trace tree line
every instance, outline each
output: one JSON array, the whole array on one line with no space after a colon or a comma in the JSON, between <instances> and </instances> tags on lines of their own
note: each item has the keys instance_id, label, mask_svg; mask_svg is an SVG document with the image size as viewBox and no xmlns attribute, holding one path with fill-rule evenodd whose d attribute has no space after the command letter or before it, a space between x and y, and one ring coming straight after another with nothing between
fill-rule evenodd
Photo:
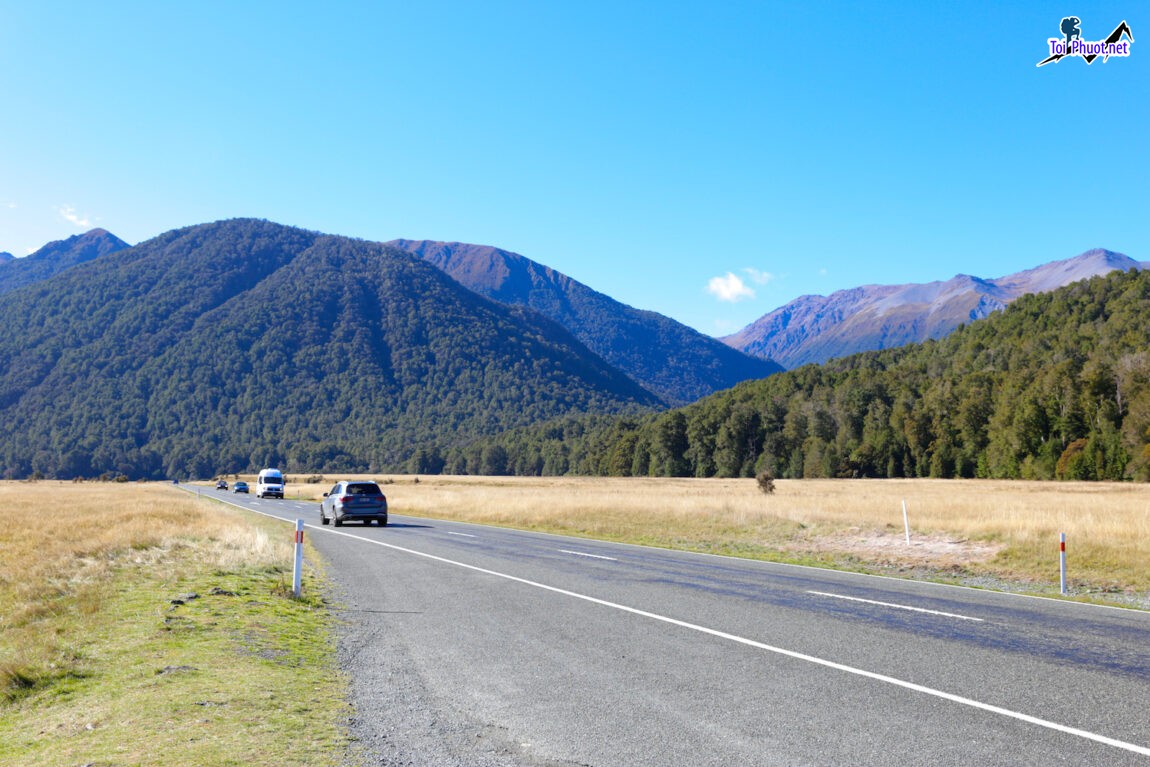
<instances>
[{"instance_id":1,"label":"tree line","mask_svg":"<svg viewBox=\"0 0 1150 767\"><path fill-rule=\"evenodd\" d=\"M642 417L567 419L508 432L437 456L445 472L561 475L747 477L763 472L779 478L915 477L1110 480L1150 480L1150 271L1129 271L1077 283L1054 292L1021 297L1003 312L962 327L945 339L889 350L863 353L742 384L680 409Z\"/></svg>"}]
</instances>

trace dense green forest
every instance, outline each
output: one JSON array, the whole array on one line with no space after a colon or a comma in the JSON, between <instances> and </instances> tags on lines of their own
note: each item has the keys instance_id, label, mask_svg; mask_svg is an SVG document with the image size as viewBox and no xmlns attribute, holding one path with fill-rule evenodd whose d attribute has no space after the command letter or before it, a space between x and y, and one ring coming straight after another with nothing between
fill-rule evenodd
<instances>
[{"instance_id":1,"label":"dense green forest","mask_svg":"<svg viewBox=\"0 0 1150 767\"><path fill-rule=\"evenodd\" d=\"M1150 479L1150 271L1128 271L1083 281L1051 293L1023 296L1003 312L961 328L942 340L879 352L864 353L746 383L683 408L638 418L568 418L511 432L443 453L445 469L461 473L572 474L639 476L749 477L763 470L778 478L839 477L956 477L1101 480Z\"/></svg>"},{"instance_id":2,"label":"dense green forest","mask_svg":"<svg viewBox=\"0 0 1150 767\"><path fill-rule=\"evenodd\" d=\"M130 478L203 477L276 465L289 471L376 471L402 468L422 454L434 469L435 452L419 453L419 445L447 445L572 413L638 412L662 406L658 399L594 355L559 325L528 309L508 307L475 295L420 258L379 244L315 233L256 220L236 220L181 229L80 265L5 295L0 311L0 473L7 478L124 476Z\"/></svg>"}]
</instances>

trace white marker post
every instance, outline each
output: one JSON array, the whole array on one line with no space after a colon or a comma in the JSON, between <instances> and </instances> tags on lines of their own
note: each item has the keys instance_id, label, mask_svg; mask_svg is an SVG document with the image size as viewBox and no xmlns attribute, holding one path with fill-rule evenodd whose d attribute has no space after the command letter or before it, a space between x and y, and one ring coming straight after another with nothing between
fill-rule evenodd
<instances>
[{"instance_id":1,"label":"white marker post","mask_svg":"<svg viewBox=\"0 0 1150 767\"><path fill-rule=\"evenodd\" d=\"M904 524L906 544L911 545L909 524L906 501L905 498L902 502L902 508L904 519Z\"/></svg>"},{"instance_id":2,"label":"white marker post","mask_svg":"<svg viewBox=\"0 0 1150 767\"><path fill-rule=\"evenodd\" d=\"M303 554L303 550L304 520L297 518L295 530L295 553L293 573L293 596L299 598L301 594L301 577Z\"/></svg>"},{"instance_id":3,"label":"white marker post","mask_svg":"<svg viewBox=\"0 0 1150 767\"><path fill-rule=\"evenodd\" d=\"M1060 591L1064 596L1067 592L1066 565L1066 535L1064 532L1060 534Z\"/></svg>"}]
</instances>

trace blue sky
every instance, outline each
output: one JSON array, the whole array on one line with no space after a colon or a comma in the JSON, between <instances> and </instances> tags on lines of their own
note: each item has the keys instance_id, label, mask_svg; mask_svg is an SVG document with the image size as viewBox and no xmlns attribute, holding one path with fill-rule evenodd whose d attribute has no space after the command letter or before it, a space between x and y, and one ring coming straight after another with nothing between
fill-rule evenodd
<instances>
[{"instance_id":1,"label":"blue sky","mask_svg":"<svg viewBox=\"0 0 1150 767\"><path fill-rule=\"evenodd\" d=\"M635 307L658 311L715 336L730 333L798 296L875 283L925 282L964 273L993 278L1102 246L1150 261L1150 6L1143 2L986 3L560 2L51 2L0 0L0 248L21 257L48 242L101 226L133 244L179 226L246 216L366 239L416 238L491 244L524 254ZM1066 15L1079 16L1083 39L1099 40L1126 19L1136 40L1128 57L1086 63L1076 58L1037 68Z\"/></svg>"}]
</instances>

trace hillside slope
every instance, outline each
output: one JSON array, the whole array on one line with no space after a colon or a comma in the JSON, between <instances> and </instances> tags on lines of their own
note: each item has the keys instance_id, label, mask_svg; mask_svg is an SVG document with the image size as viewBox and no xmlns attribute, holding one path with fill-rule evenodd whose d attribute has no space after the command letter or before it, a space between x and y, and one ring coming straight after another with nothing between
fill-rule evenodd
<instances>
[{"instance_id":1,"label":"hillside slope","mask_svg":"<svg viewBox=\"0 0 1150 767\"><path fill-rule=\"evenodd\" d=\"M723 338L723 342L748 353L776 360L790 369L812 362L820 362L862 351L894 348L909 343L941 338L960 326L1000 310L1022 295L1048 291L1110 271L1146 268L1143 264L1121 254L1097 248L1067 260L1052 262L1030 270L990 280L961 274L947 281L901 285L868 285L823 296L804 296L763 316L737 333Z\"/></svg>"},{"instance_id":2,"label":"hillside slope","mask_svg":"<svg viewBox=\"0 0 1150 767\"><path fill-rule=\"evenodd\" d=\"M565 275L522 256L493 247L429 241L396 240L386 244L397 246L430 262L461 283L480 294L506 304L526 306L541 312L574 333L588 348L670 403L684 404L749 379L763 378L782 370L776 363L748 355L660 314L627 306Z\"/></svg>"},{"instance_id":3,"label":"hillside slope","mask_svg":"<svg viewBox=\"0 0 1150 767\"><path fill-rule=\"evenodd\" d=\"M1150 270L1129 270L1092 278L1049 292L1022 296L1001 312L968 324L940 340L856 354L740 385L679 409L640 418L581 417L505 433L486 440L486 446L498 445L513 466L552 466L556 473L710 477L750 477L761 471L783 478L938 477L1106 480L1150 479Z\"/></svg>"},{"instance_id":4,"label":"hillside slope","mask_svg":"<svg viewBox=\"0 0 1150 767\"><path fill-rule=\"evenodd\" d=\"M632 411L661 406L658 399L591 353L562 328L530 310L510 308L479 297L422 260L383 245L325 235L254 220L234 220L176 230L8 294L0 309L0 418L8 427L0 437L0 466L6 476L92 476L110 472L136 477L203 476L276 464L288 470L374 470L406 467L416 454L435 464L435 447L568 413Z\"/></svg>"},{"instance_id":5,"label":"hillside slope","mask_svg":"<svg viewBox=\"0 0 1150 767\"><path fill-rule=\"evenodd\" d=\"M50 243L24 258L14 258L7 254L0 254L0 295L50 277L78 265L129 247L127 243L103 229L93 229L83 234Z\"/></svg>"}]
</instances>

